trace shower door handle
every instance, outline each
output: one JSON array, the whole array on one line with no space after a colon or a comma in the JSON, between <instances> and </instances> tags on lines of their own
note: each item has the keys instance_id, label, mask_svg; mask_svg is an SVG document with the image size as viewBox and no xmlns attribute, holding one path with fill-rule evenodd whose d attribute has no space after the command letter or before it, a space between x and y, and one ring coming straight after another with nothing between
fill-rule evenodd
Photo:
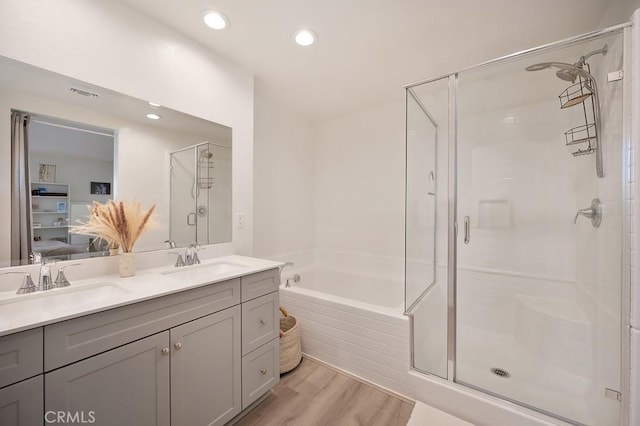
<instances>
[{"instance_id":1,"label":"shower door handle","mask_svg":"<svg viewBox=\"0 0 640 426\"><path fill-rule=\"evenodd\" d=\"M464 219L464 242L465 244L469 244L470 240L470 218L469 216L465 216Z\"/></svg>"},{"instance_id":2,"label":"shower door handle","mask_svg":"<svg viewBox=\"0 0 640 426\"><path fill-rule=\"evenodd\" d=\"M196 224L196 214L193 212L191 212L187 214L187 225L190 226L195 226Z\"/></svg>"}]
</instances>

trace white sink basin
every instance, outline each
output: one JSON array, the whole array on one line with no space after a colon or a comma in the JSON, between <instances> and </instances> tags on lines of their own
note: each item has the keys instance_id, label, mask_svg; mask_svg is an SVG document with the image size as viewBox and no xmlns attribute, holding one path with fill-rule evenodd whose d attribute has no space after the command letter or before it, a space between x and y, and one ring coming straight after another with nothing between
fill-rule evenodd
<instances>
[{"instance_id":1,"label":"white sink basin","mask_svg":"<svg viewBox=\"0 0 640 426\"><path fill-rule=\"evenodd\" d=\"M214 262L212 263L205 263L196 265L181 267L176 267L166 271L160 273L173 279L205 282L214 279L218 276L225 274L239 272L248 267L241 264L225 262Z\"/></svg>"},{"instance_id":2,"label":"white sink basin","mask_svg":"<svg viewBox=\"0 0 640 426\"><path fill-rule=\"evenodd\" d=\"M87 307L98 306L105 301L112 301L131 293L126 289L113 283L107 282L99 282L85 285L73 286L45 291L40 291L33 293L21 295L13 295L0 300L0 316L7 315L14 313L23 315L26 313L35 314L39 312L50 312L71 307Z\"/></svg>"}]
</instances>

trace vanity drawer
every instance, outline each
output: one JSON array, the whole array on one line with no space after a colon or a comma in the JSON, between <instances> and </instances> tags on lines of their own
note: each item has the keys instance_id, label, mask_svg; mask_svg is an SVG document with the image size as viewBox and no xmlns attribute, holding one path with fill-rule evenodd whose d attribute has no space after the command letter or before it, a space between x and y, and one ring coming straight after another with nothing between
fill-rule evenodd
<instances>
[{"instance_id":1,"label":"vanity drawer","mask_svg":"<svg viewBox=\"0 0 640 426\"><path fill-rule=\"evenodd\" d=\"M252 403L278 383L280 378L279 371L279 339L273 339L273 340L250 353L242 358L242 409L246 409Z\"/></svg>"},{"instance_id":2,"label":"vanity drawer","mask_svg":"<svg viewBox=\"0 0 640 426\"><path fill-rule=\"evenodd\" d=\"M234 279L126 306L109 310L46 326L44 330L44 342L47 355L45 362L45 372L62 366L111 349L212 313L222 310L240 303L240 279Z\"/></svg>"},{"instance_id":3,"label":"vanity drawer","mask_svg":"<svg viewBox=\"0 0 640 426\"><path fill-rule=\"evenodd\" d=\"M274 269L246 276L241 278L242 282L242 301L244 302L278 290L280 282L280 278L279 269Z\"/></svg>"},{"instance_id":4,"label":"vanity drawer","mask_svg":"<svg viewBox=\"0 0 640 426\"><path fill-rule=\"evenodd\" d=\"M0 388L36 375L43 372L43 332L41 327L22 332L0 337Z\"/></svg>"},{"instance_id":5,"label":"vanity drawer","mask_svg":"<svg viewBox=\"0 0 640 426\"><path fill-rule=\"evenodd\" d=\"M261 346L279 335L279 295L277 291L249 301L242 304L242 354L245 355Z\"/></svg>"}]
</instances>

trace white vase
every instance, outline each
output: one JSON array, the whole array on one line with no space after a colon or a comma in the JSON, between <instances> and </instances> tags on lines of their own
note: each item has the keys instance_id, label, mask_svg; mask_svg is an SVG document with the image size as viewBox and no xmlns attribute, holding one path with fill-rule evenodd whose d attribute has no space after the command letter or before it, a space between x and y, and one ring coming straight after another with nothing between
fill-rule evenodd
<instances>
[{"instance_id":1,"label":"white vase","mask_svg":"<svg viewBox=\"0 0 640 426\"><path fill-rule=\"evenodd\" d=\"M120 277L129 277L135 275L135 259L133 253L122 253L119 257L119 271Z\"/></svg>"}]
</instances>

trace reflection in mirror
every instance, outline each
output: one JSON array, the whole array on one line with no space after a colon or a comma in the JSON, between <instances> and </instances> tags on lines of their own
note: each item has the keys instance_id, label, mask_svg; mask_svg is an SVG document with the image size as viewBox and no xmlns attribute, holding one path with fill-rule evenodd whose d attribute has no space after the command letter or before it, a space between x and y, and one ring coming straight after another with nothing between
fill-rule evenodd
<instances>
[{"instance_id":1,"label":"reflection in mirror","mask_svg":"<svg viewBox=\"0 0 640 426\"><path fill-rule=\"evenodd\" d=\"M231 222L231 181L231 148L208 142L204 142L195 146L184 148L170 153L170 196L171 200L170 209L170 239L178 245L186 245L194 241L207 241L211 243L231 241L231 229L227 224Z\"/></svg>"},{"instance_id":2,"label":"reflection in mirror","mask_svg":"<svg viewBox=\"0 0 640 426\"><path fill-rule=\"evenodd\" d=\"M27 247L27 253L38 252L42 257L63 259L68 255L83 255L87 256L104 255L108 250L104 242L89 236L70 233L69 226L77 224L79 220L85 221L88 206L94 201L103 202L113 198L114 138L115 130L97 128L82 123L64 122L51 117L47 117L21 112L31 117L27 130L30 193L31 201L27 206L31 211L31 229L20 230L30 234L31 248Z\"/></svg>"},{"instance_id":3,"label":"reflection in mirror","mask_svg":"<svg viewBox=\"0 0 640 426\"><path fill-rule=\"evenodd\" d=\"M11 112L20 113L19 126L12 127L10 119L0 120L0 174L0 224L2 235L12 235L0 241L0 267L27 263L30 254L37 249L45 252L45 257L70 258L109 254L104 247L85 236L69 234L66 228L87 213L86 204L110 199L137 200L146 208L154 204L161 227L145 233L137 243L134 252L165 248L165 240L175 240L177 246L231 242L231 128L172 110L25 64L0 57L0 108L8 118ZM27 149L20 151L11 150L14 130L27 131ZM183 152L190 153L190 171L176 177L178 155ZM152 120L146 116L153 112L161 118ZM20 211L20 218L12 218L12 210Z\"/></svg>"}]
</instances>

